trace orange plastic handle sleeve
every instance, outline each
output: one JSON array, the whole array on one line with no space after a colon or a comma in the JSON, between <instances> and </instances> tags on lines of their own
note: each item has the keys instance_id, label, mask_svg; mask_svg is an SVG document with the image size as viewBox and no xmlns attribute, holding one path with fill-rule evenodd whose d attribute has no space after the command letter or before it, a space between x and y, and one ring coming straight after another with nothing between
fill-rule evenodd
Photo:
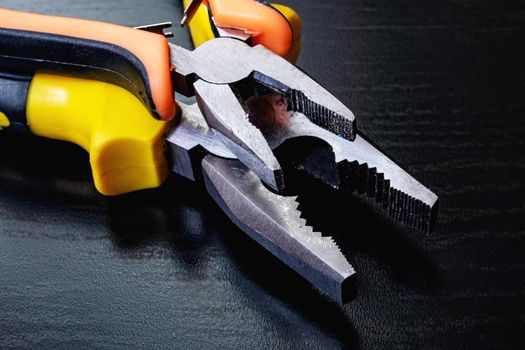
<instances>
[{"instance_id":1,"label":"orange plastic handle sleeve","mask_svg":"<svg viewBox=\"0 0 525 350\"><path fill-rule=\"evenodd\" d=\"M130 52L138 58L144 66L148 75L148 82L150 87L152 99L158 116L164 120L170 120L175 114L175 105L170 73L170 55L167 40L161 35L118 25L96 21L28 13L4 9L0 9L0 28L37 32L60 35L102 42L118 46Z\"/></svg>"},{"instance_id":2,"label":"orange plastic handle sleeve","mask_svg":"<svg viewBox=\"0 0 525 350\"><path fill-rule=\"evenodd\" d=\"M252 41L254 45L261 44L281 56L286 56L292 45L293 41L293 34L290 25L284 16L277 11L263 4L253 0L206 0L207 3L212 12L216 24L221 27L242 29L252 36Z\"/></svg>"}]
</instances>

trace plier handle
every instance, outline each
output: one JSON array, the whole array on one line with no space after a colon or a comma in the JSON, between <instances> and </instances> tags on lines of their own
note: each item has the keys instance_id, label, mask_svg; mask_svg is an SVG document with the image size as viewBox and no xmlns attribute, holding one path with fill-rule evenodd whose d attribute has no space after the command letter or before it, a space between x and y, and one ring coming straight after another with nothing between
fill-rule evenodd
<instances>
[{"instance_id":1,"label":"plier handle","mask_svg":"<svg viewBox=\"0 0 525 350\"><path fill-rule=\"evenodd\" d=\"M301 21L299 16L292 8L282 5L259 0L182 0L185 7L185 16L180 24L189 26L193 42L196 47L212 39L220 37L231 37L245 41L252 45L262 45L293 63L297 61L301 48Z\"/></svg>"}]
</instances>

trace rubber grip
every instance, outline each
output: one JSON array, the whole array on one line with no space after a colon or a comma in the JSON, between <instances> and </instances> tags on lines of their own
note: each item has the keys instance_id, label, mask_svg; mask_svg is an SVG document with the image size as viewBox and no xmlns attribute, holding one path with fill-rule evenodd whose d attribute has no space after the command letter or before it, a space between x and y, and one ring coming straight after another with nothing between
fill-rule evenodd
<instances>
[{"instance_id":1,"label":"rubber grip","mask_svg":"<svg viewBox=\"0 0 525 350\"><path fill-rule=\"evenodd\" d=\"M42 71L51 72L105 81L124 87L138 97L154 116L164 120L170 120L176 113L170 73L170 61L169 48L166 38L161 35L113 24L73 18L58 17L0 9L0 69L21 72L28 74Z\"/></svg>"},{"instance_id":2,"label":"rubber grip","mask_svg":"<svg viewBox=\"0 0 525 350\"><path fill-rule=\"evenodd\" d=\"M164 136L168 123L154 119L140 101L128 91L118 86L98 81L44 74L36 74L31 82L27 98L26 115L29 128L34 135L76 143L89 152L94 182L98 191L106 195L116 195L143 189L158 187L170 173L164 153Z\"/></svg>"}]
</instances>

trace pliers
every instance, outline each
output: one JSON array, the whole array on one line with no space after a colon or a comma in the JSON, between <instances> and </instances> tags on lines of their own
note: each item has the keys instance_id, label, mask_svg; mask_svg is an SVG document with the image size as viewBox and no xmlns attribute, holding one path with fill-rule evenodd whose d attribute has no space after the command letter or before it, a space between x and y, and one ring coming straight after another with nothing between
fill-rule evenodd
<instances>
[{"instance_id":1,"label":"pliers","mask_svg":"<svg viewBox=\"0 0 525 350\"><path fill-rule=\"evenodd\" d=\"M410 226L429 231L434 222L438 198L400 167L357 130L354 116L348 108L313 79L273 51L261 45L221 36L203 43L193 51L168 43L158 26L148 27L146 31L105 23L0 10L0 127L31 132L36 135L77 143L89 152L95 187L104 195L115 195L159 186L171 171L195 181L203 181L210 195L237 226L335 301L343 303L354 281L355 271L340 251L333 239L313 230L302 217L295 197L281 194L295 176L306 176L341 191L366 193L386 209L390 215ZM318 139L322 145L310 149L299 158L277 159L274 150L291 140ZM174 92L195 98L195 104L175 103ZM330 148L328 155L319 148ZM262 1L257 6L269 6Z\"/></svg>"},{"instance_id":2,"label":"pliers","mask_svg":"<svg viewBox=\"0 0 525 350\"><path fill-rule=\"evenodd\" d=\"M205 42L218 37L226 37L235 38L246 42L252 46L262 45L291 62L295 64L301 49L301 20L297 13L289 7L283 5L271 3L265 0L182 0L185 7L184 16L181 22L182 26L188 25L194 45L198 46Z\"/></svg>"}]
</instances>

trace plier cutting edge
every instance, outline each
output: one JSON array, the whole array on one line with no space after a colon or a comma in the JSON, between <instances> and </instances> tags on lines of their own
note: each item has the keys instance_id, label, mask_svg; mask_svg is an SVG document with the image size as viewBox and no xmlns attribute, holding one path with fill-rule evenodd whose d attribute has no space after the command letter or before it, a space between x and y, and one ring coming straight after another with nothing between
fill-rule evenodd
<instances>
[{"instance_id":1,"label":"plier cutting edge","mask_svg":"<svg viewBox=\"0 0 525 350\"><path fill-rule=\"evenodd\" d=\"M314 231L302 217L295 197L281 194L295 176L305 176L342 191L365 193L386 209L390 215L409 226L428 231L433 227L438 197L412 177L358 131L353 113L317 82L281 56L294 60L293 29L277 47L269 48L259 34L268 32L251 22L245 27L232 25L230 14L239 9L228 5L242 3L258 13L276 13L275 8L263 1L209 1L194 6L193 12L208 10L205 15L215 24L214 37L191 51L168 42L162 32L163 26L146 27L141 30L100 22L0 10L0 128L29 131L35 135L77 143L89 152L95 187L104 195L115 195L160 186L171 171L194 181L203 181L210 195L238 227L336 302L343 303L356 273L332 238ZM316 139L331 150L328 156L314 147L300 159L277 159L274 150L291 139ZM195 104L175 103L174 92L195 98ZM287 19L279 12L276 21ZM200 36L192 29L194 39Z\"/></svg>"}]
</instances>

